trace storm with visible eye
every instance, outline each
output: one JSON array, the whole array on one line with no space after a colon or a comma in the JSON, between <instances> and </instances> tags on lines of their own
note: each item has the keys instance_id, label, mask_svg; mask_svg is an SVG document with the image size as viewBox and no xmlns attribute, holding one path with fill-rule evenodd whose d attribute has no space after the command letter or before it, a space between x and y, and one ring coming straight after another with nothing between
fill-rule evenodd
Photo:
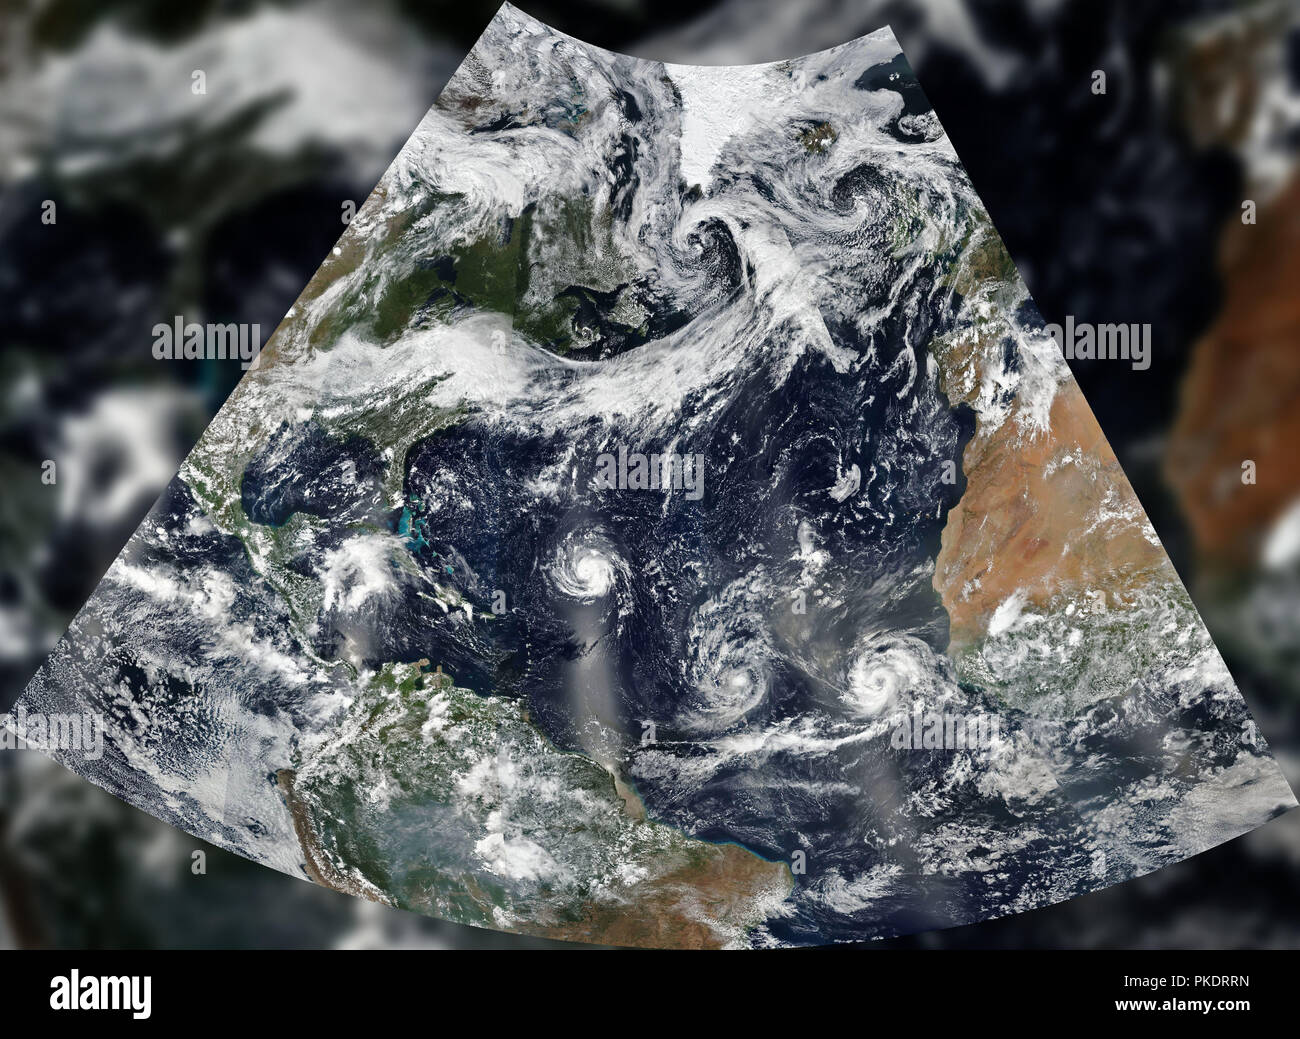
<instances>
[{"instance_id":1,"label":"storm with visible eye","mask_svg":"<svg viewBox=\"0 0 1300 1039\"><path fill-rule=\"evenodd\" d=\"M106 720L104 758L66 764L152 813L258 861L364 897L481 926L625 945L766 945L857 940L1022 911L1147 872L1252 828L1295 802L1265 746L1242 737L1247 710L889 30L784 63L727 68L666 65L608 53L563 36L507 6L495 18L24 696L32 709L99 711Z\"/></svg>"}]
</instances>

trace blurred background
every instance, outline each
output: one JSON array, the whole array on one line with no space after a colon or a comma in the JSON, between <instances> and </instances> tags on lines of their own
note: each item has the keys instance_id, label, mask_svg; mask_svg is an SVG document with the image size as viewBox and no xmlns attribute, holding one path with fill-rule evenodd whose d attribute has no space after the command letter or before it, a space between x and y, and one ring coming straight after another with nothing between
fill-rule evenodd
<instances>
[{"instance_id":1,"label":"blurred background","mask_svg":"<svg viewBox=\"0 0 1300 1039\"><path fill-rule=\"evenodd\" d=\"M525 11L578 38L647 59L731 65L798 56L891 24L1047 321L1151 323L1152 366L1075 361L1074 372L1293 786L1300 787L1300 7L1289 0L726 0L681 6L645 0L518 1ZM345 203L363 200L499 5L477 0L242 0L0 0L0 711L8 709L242 373L238 361L158 362L150 355L155 321L257 322L268 336L342 231ZM442 923L351 898L249 863L153 820L33 752L0 753L0 947L531 947L556 944ZM1300 947L1300 813L1291 813L1235 842L1132 883L1013 918L881 943L878 947ZM1258 483L1242 486L1242 461L1256 462ZM192 851L206 851L207 874L191 874ZM1091 93L1093 70L1107 72L1107 94ZM44 461L56 462L57 483L41 482ZM1244 201L1255 202L1255 224L1242 223ZM194 70L204 72L206 94L192 92Z\"/></svg>"}]
</instances>

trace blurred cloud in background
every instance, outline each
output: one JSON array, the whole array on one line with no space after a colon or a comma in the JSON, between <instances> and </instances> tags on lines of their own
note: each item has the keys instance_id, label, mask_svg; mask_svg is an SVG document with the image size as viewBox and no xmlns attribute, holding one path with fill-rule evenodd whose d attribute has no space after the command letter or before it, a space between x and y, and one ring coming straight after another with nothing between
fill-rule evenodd
<instances>
[{"instance_id":1,"label":"blurred cloud in background","mask_svg":"<svg viewBox=\"0 0 1300 1039\"><path fill-rule=\"evenodd\" d=\"M1300 5L1281 1L868 0L729 0L678 7L639 0L521 4L531 14L576 37L651 60L730 65L801 55L891 24L1047 321L1151 324L1151 368L1076 360L1073 370L1294 787L1300 784L1300 110ZM9 2L0 13L0 626L0 711L13 702L242 373L238 361L155 361L150 328L178 313L193 321L256 323L269 335L342 231L346 203L360 204L499 5L410 1L169 4L160 0ZM254 865L155 821L33 752L0 754L0 946L106 947L533 946L555 944L445 924L340 895ZM1294 812L1233 843L1135 882L1023 916L889 942L885 946L1300 946L1300 821ZM191 852L207 853L207 875L191 874ZM1092 71L1106 71L1107 94L1090 92ZM44 461L56 462L57 483L41 482ZM1245 460L1256 463L1257 483L1241 483ZM1254 202L1255 223L1243 223L1243 202Z\"/></svg>"}]
</instances>

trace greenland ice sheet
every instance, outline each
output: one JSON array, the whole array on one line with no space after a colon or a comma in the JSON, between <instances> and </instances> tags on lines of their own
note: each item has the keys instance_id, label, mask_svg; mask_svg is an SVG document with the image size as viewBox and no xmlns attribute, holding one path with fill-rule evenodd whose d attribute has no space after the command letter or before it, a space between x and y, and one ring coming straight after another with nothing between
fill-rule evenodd
<instances>
[{"instance_id":1,"label":"greenland ice sheet","mask_svg":"<svg viewBox=\"0 0 1300 1039\"><path fill-rule=\"evenodd\" d=\"M496 16L21 698L27 716L98 712L107 725L104 756L48 748L68 768L171 824L256 861L361 897L461 922L554 937L632 945L757 946L853 941L995 917L1076 896L1193 856L1294 806L1294 798L889 29L797 60L742 67L680 67L611 54L562 35L507 5Z\"/></svg>"}]
</instances>

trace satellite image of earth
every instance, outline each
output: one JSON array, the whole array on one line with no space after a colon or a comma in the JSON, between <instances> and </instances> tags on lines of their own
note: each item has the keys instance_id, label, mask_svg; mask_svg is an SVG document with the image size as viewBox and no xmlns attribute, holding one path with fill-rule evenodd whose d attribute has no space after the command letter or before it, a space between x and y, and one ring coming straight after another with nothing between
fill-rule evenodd
<instances>
[{"instance_id":1,"label":"satellite image of earth","mask_svg":"<svg viewBox=\"0 0 1300 1039\"><path fill-rule=\"evenodd\" d=\"M260 863L360 897L463 923L594 943L688 947L804 945L885 937L1025 911L1145 874L1251 830L1296 802L889 29L801 59L735 68L669 65L612 54L571 39L504 5L19 701L28 712L98 712L108 726L103 758L56 754L68 768L171 824Z\"/></svg>"}]
</instances>

